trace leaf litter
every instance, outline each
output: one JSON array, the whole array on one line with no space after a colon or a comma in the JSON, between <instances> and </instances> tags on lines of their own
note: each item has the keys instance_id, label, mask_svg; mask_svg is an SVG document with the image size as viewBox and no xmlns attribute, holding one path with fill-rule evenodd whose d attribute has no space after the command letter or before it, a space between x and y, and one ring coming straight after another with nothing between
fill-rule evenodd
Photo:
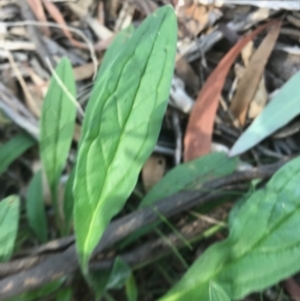
<instances>
[{"instance_id":1,"label":"leaf litter","mask_svg":"<svg viewBox=\"0 0 300 301\"><path fill-rule=\"evenodd\" d=\"M143 199L151 198L153 203L165 196L180 191L188 192L202 187L202 183L226 175L226 166L232 162L223 155L221 160L213 160L219 155L210 153L221 150L232 156L242 155L231 167L229 173L236 169L236 164L244 164L251 168L293 157L299 153L299 110L298 87L300 64L299 31L300 17L294 2L271 1L256 8L254 1L234 1L226 0L213 3L202 1L164 1L173 5L178 19L178 38L176 63L169 103L154 151L142 169L137 184L123 209L116 218L137 210ZM161 1L150 0L130 1L66 1L26 0L27 10L22 10L12 1L0 0L0 15L2 38L7 48L0 47L1 62L0 67L0 151L4 156L1 162L1 200L14 193L24 199L36 170L32 164L41 161L36 143L39 138L39 118L28 104L28 90L39 108L51 79L51 72L64 56L70 60L76 80L77 100L84 109L92 91L94 70L99 66L101 76L118 55L118 51L110 53L107 60L103 59L120 30L130 30L138 27L145 17L161 5ZM179 280L184 272L180 258L191 265L206 248L226 235L223 227L213 226L204 220L214 219L225 223L230 207L253 186L237 184L233 186L236 191L229 197L226 191L216 203L194 208L196 214L184 211L159 226L159 232L148 232L141 237L116 246L110 249L110 254L101 254L95 260L97 264L113 267L113 260L119 256L135 268L134 276L138 300L156 300L170 289L175 280ZM20 210L20 224L13 254L36 250L40 240L60 238L53 217L53 205L46 200L40 203L40 193L29 201L34 232L25 216L24 211ZM77 112L74 136L69 153L59 176L59 191L67 185L65 196L66 206L61 208L66 216L65 233L75 233L69 212L73 205L72 183L68 178L75 165L82 124L82 116ZM292 278L288 278L282 285L294 300L299 298L297 283L299 278L297 274ZM223 298L230 293L220 282L210 282L213 289L210 293ZM267 299L276 300L281 296L276 287L261 292ZM120 291L110 290L106 293L117 300L125 299L126 293L124 288ZM254 52L249 52L245 59L245 45L252 40ZM198 159L201 170L193 170L187 176L185 166L197 166ZM74 294L80 299L88 290L79 291L74 288ZM259 294L251 293L251 300L260 300ZM42 218L44 226L39 228L35 223ZM52 70L45 62L46 57L51 60ZM87 47L93 47L97 61ZM32 205L35 201L39 201L37 209ZM12 54L14 65L6 51ZM38 211L46 216L34 216ZM20 89L19 82L28 86ZM270 10L270 2L277 11ZM202 221L197 216L207 216ZM236 77L233 70L239 68ZM193 250L185 247L192 244ZM151 191L160 197L153 197ZM174 124L174 114L178 120ZM238 128L235 120L239 120Z\"/></svg>"}]
</instances>

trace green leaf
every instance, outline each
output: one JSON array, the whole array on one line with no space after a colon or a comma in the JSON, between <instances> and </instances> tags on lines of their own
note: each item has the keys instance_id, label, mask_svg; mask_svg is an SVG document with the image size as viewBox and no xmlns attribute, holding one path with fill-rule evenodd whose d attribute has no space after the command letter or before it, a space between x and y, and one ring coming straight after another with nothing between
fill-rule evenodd
<instances>
[{"instance_id":1,"label":"green leaf","mask_svg":"<svg viewBox=\"0 0 300 301\"><path fill-rule=\"evenodd\" d=\"M63 288L59 290L56 297L56 301L71 301L72 299L72 289L69 287L65 287L67 288Z\"/></svg>"},{"instance_id":2,"label":"green leaf","mask_svg":"<svg viewBox=\"0 0 300 301\"><path fill-rule=\"evenodd\" d=\"M47 226L47 222L44 205L43 194L43 189L42 176L41 171L38 171L33 177L28 187L26 199L26 208L28 220L31 228L32 228L40 242L47 242L47 232L48 234Z\"/></svg>"},{"instance_id":3,"label":"green leaf","mask_svg":"<svg viewBox=\"0 0 300 301\"><path fill-rule=\"evenodd\" d=\"M108 271L91 271L88 276L87 279L95 294L95 300L100 300L107 290L112 289L119 289L123 287L131 274L131 270L127 263L122 260L121 258L117 257L114 263L113 267L111 271L107 270Z\"/></svg>"},{"instance_id":4,"label":"green leaf","mask_svg":"<svg viewBox=\"0 0 300 301\"><path fill-rule=\"evenodd\" d=\"M110 67L118 57L126 42L132 37L134 31L134 27L135 26L131 25L130 26L119 32L116 36L111 44L106 51L98 73L97 76L99 80L102 75L106 71L110 72Z\"/></svg>"},{"instance_id":5,"label":"green leaf","mask_svg":"<svg viewBox=\"0 0 300 301\"><path fill-rule=\"evenodd\" d=\"M103 270L105 271L99 270L91 270L87 278L89 284L91 288L92 288L95 295L95 301L99 301L102 298L106 291L106 285L108 280L110 276L110 271L108 270Z\"/></svg>"},{"instance_id":6,"label":"green leaf","mask_svg":"<svg viewBox=\"0 0 300 301\"><path fill-rule=\"evenodd\" d=\"M209 301L230 301L230 299L227 294L223 289L223 288L216 283L212 282L210 282L209 291Z\"/></svg>"},{"instance_id":7,"label":"green leaf","mask_svg":"<svg viewBox=\"0 0 300 301\"><path fill-rule=\"evenodd\" d=\"M184 276L168 293L159 300L163 301L200 300L209 300L209 285L211 281L218 283L227 293L230 299L241 299L251 292L262 290L292 275L300 270L300 237L295 229L299 228L300 212L300 191L299 187L300 177L300 156L281 168L272 178L265 189L253 193L249 198L239 209L231 225L229 237L225 241L216 244L209 248L202 256L197 259Z\"/></svg>"},{"instance_id":8,"label":"green leaf","mask_svg":"<svg viewBox=\"0 0 300 301\"><path fill-rule=\"evenodd\" d=\"M5 261L9 260L13 250L16 238L19 221L19 204L20 202L18 196L10 196L0 201L0 261Z\"/></svg>"},{"instance_id":9,"label":"green leaf","mask_svg":"<svg viewBox=\"0 0 300 301\"><path fill-rule=\"evenodd\" d=\"M285 125L300 113L300 84L299 86L300 78L300 70L287 81L276 95L247 129L236 142L230 151L229 156L235 156L244 152L251 148L270 135Z\"/></svg>"},{"instance_id":10,"label":"green leaf","mask_svg":"<svg viewBox=\"0 0 300 301\"><path fill-rule=\"evenodd\" d=\"M75 98L76 90L74 75L71 64L67 58L63 58L57 66L55 71L60 80L65 86L69 93L67 93L54 76L51 79L48 90L43 103L40 124L40 153L43 165L50 188L56 212L57 212L57 191L60 177L66 161L69 151L73 135L76 115L76 107L69 94Z\"/></svg>"},{"instance_id":11,"label":"green leaf","mask_svg":"<svg viewBox=\"0 0 300 301\"><path fill-rule=\"evenodd\" d=\"M11 163L12 163L27 150L35 144L35 142L32 138L25 134L21 133L12 138L10 141L0 147L0 175L8 168Z\"/></svg>"},{"instance_id":12,"label":"green leaf","mask_svg":"<svg viewBox=\"0 0 300 301\"><path fill-rule=\"evenodd\" d=\"M130 301L137 301L138 295L138 291L135 279L133 275L132 275L127 279L126 284L126 292L127 300Z\"/></svg>"},{"instance_id":13,"label":"green leaf","mask_svg":"<svg viewBox=\"0 0 300 301\"><path fill-rule=\"evenodd\" d=\"M236 159L232 160L224 153L212 153L194 160L177 166L164 176L148 193L141 202L140 207L150 206L159 200L185 189L200 189L202 184L208 181L231 173L236 169L238 161Z\"/></svg>"},{"instance_id":14,"label":"green leaf","mask_svg":"<svg viewBox=\"0 0 300 301\"><path fill-rule=\"evenodd\" d=\"M111 72L105 72L94 86L91 98L88 107L84 123L82 137L76 167L74 186L75 195L74 220L77 249L83 273L87 273L90 255L97 244L112 217L120 211L135 185L141 168L155 146L166 107L173 73L177 39L176 17L173 9L169 6L165 6L146 19L123 48L117 59L110 68Z\"/></svg>"},{"instance_id":15,"label":"green leaf","mask_svg":"<svg viewBox=\"0 0 300 301\"><path fill-rule=\"evenodd\" d=\"M123 287L130 276L131 274L131 269L126 262L119 257L117 257L114 263L114 265L106 286L106 289L119 289Z\"/></svg>"},{"instance_id":16,"label":"green leaf","mask_svg":"<svg viewBox=\"0 0 300 301\"><path fill-rule=\"evenodd\" d=\"M74 204L73 187L75 173L75 169L74 166L70 174L65 187L64 198L63 204L64 220L65 229L64 232L66 235L70 233L72 223L73 219L73 208Z\"/></svg>"},{"instance_id":17,"label":"green leaf","mask_svg":"<svg viewBox=\"0 0 300 301\"><path fill-rule=\"evenodd\" d=\"M26 292L18 296L9 299L6 301L34 301L40 298L44 298L54 292L57 291L62 284L65 279L64 277L63 279L57 280L47 284L44 286L38 289L32 291Z\"/></svg>"},{"instance_id":18,"label":"green leaf","mask_svg":"<svg viewBox=\"0 0 300 301\"><path fill-rule=\"evenodd\" d=\"M130 39L134 31L134 27L132 25L127 28L119 32L116 36L111 44L106 51L95 81L96 86L102 78L105 72L111 72L111 66L116 60L124 47L125 43ZM82 127L82 133L88 132L86 127L89 123L86 121L92 116L92 112L99 99L93 95L89 100L85 115L85 121Z\"/></svg>"}]
</instances>

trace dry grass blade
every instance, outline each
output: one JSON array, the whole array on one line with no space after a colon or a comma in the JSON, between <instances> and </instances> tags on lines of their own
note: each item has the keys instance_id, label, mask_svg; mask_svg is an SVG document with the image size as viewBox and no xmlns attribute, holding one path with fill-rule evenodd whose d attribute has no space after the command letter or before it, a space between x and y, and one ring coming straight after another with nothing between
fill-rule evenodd
<instances>
[{"instance_id":1,"label":"dry grass blade","mask_svg":"<svg viewBox=\"0 0 300 301\"><path fill-rule=\"evenodd\" d=\"M231 108L230 108L232 113L239 121L240 125L244 126L247 110L249 105L255 94L266 64L275 44L278 37L281 25L281 22L276 22L273 26L270 31L254 54L248 66L242 79L241 80L236 93L232 101Z\"/></svg>"},{"instance_id":2,"label":"dry grass blade","mask_svg":"<svg viewBox=\"0 0 300 301\"><path fill-rule=\"evenodd\" d=\"M41 0L27 0L28 3L30 7L38 21L43 22L47 22L47 20L43 6ZM45 27L42 27L41 30L45 35L49 37L50 36L50 32L49 28Z\"/></svg>"},{"instance_id":3,"label":"dry grass blade","mask_svg":"<svg viewBox=\"0 0 300 301\"><path fill-rule=\"evenodd\" d=\"M63 27L61 27L64 34L73 45L80 48L86 49L86 45L85 45L78 41L73 38L72 35L69 30L63 16L54 3L50 2L46 0L42 0L45 7L49 13L58 24L62 26Z\"/></svg>"}]
</instances>

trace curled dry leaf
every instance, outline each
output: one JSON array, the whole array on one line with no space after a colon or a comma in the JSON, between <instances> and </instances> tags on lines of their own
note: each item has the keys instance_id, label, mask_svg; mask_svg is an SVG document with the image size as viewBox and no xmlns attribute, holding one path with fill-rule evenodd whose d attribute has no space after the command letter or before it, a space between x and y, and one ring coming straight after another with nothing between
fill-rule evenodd
<instances>
[{"instance_id":1,"label":"curled dry leaf","mask_svg":"<svg viewBox=\"0 0 300 301\"><path fill-rule=\"evenodd\" d=\"M240 40L225 56L220 62L215 70L210 75L198 96L190 116L184 141L184 161L189 161L210 152L211 147L213 126L214 122L219 99L226 77L233 63L245 45L264 29L274 23L270 22L259 27L254 31Z\"/></svg>"},{"instance_id":2,"label":"curled dry leaf","mask_svg":"<svg viewBox=\"0 0 300 301\"><path fill-rule=\"evenodd\" d=\"M257 90L258 85L263 73L265 66L277 40L281 26L281 22L276 22L273 26L270 31L254 54L249 63L249 65L246 69L245 73L238 86L237 91L232 101L231 106L231 111L233 115L239 120L239 124L243 126L245 122L246 114L248 108L250 103L254 96Z\"/></svg>"}]
</instances>

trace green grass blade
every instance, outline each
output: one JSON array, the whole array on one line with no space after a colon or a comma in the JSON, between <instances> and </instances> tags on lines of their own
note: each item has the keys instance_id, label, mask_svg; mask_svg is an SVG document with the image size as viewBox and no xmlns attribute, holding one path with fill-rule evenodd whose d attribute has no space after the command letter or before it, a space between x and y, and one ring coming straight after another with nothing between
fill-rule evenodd
<instances>
[{"instance_id":1,"label":"green grass blade","mask_svg":"<svg viewBox=\"0 0 300 301\"><path fill-rule=\"evenodd\" d=\"M10 196L0 201L0 261L5 261L9 260L13 250L16 238L19 221L19 207L20 199L16 196Z\"/></svg>"},{"instance_id":2,"label":"green grass blade","mask_svg":"<svg viewBox=\"0 0 300 301\"><path fill-rule=\"evenodd\" d=\"M299 201L300 195L299 185L300 179L300 156L281 168L272 178L265 189L259 190L251 195L247 201L239 208L234 219L230 225L230 236L224 241L213 245L200 257L194 263L183 277L166 295L158 300L163 301L204 300L209 300L209 287L211 282L218 283L227 294L230 299L235 300L243 299L249 293L262 290L292 275L300 270L300 237L298 233L300 214L300 205Z\"/></svg>"},{"instance_id":3,"label":"green grass blade","mask_svg":"<svg viewBox=\"0 0 300 301\"><path fill-rule=\"evenodd\" d=\"M57 191L59 180L67 158L69 151L73 135L76 115L76 107L73 101L53 75L51 79L49 87L43 103L40 124L40 155L47 178L56 212L57 212ZM63 58L56 68L55 72L71 95L75 98L76 92L75 81L72 67L68 59Z\"/></svg>"},{"instance_id":4,"label":"green grass blade","mask_svg":"<svg viewBox=\"0 0 300 301\"><path fill-rule=\"evenodd\" d=\"M42 176L41 171L38 171L33 177L28 187L26 199L26 207L27 215L30 226L33 230L40 242L45 243L47 240L47 232L48 234L47 226L47 222L44 205L43 194L43 189Z\"/></svg>"},{"instance_id":5,"label":"green grass blade","mask_svg":"<svg viewBox=\"0 0 300 301\"><path fill-rule=\"evenodd\" d=\"M12 139L5 144L0 147L0 175L8 168L11 163L12 163L27 150L31 147L36 143L31 137L25 134L21 133L12 138Z\"/></svg>"},{"instance_id":6,"label":"green grass blade","mask_svg":"<svg viewBox=\"0 0 300 301\"><path fill-rule=\"evenodd\" d=\"M111 72L104 72L103 76L95 83L89 105L93 108L88 110L90 116L86 115L76 167L74 186L75 196L74 218L77 250L83 272L87 274L88 262L92 252L110 221L112 217L120 211L135 185L141 168L155 146L166 107L173 73L176 48L177 30L176 17L173 10L170 6L165 6L147 18L135 32L111 67Z\"/></svg>"}]
</instances>

